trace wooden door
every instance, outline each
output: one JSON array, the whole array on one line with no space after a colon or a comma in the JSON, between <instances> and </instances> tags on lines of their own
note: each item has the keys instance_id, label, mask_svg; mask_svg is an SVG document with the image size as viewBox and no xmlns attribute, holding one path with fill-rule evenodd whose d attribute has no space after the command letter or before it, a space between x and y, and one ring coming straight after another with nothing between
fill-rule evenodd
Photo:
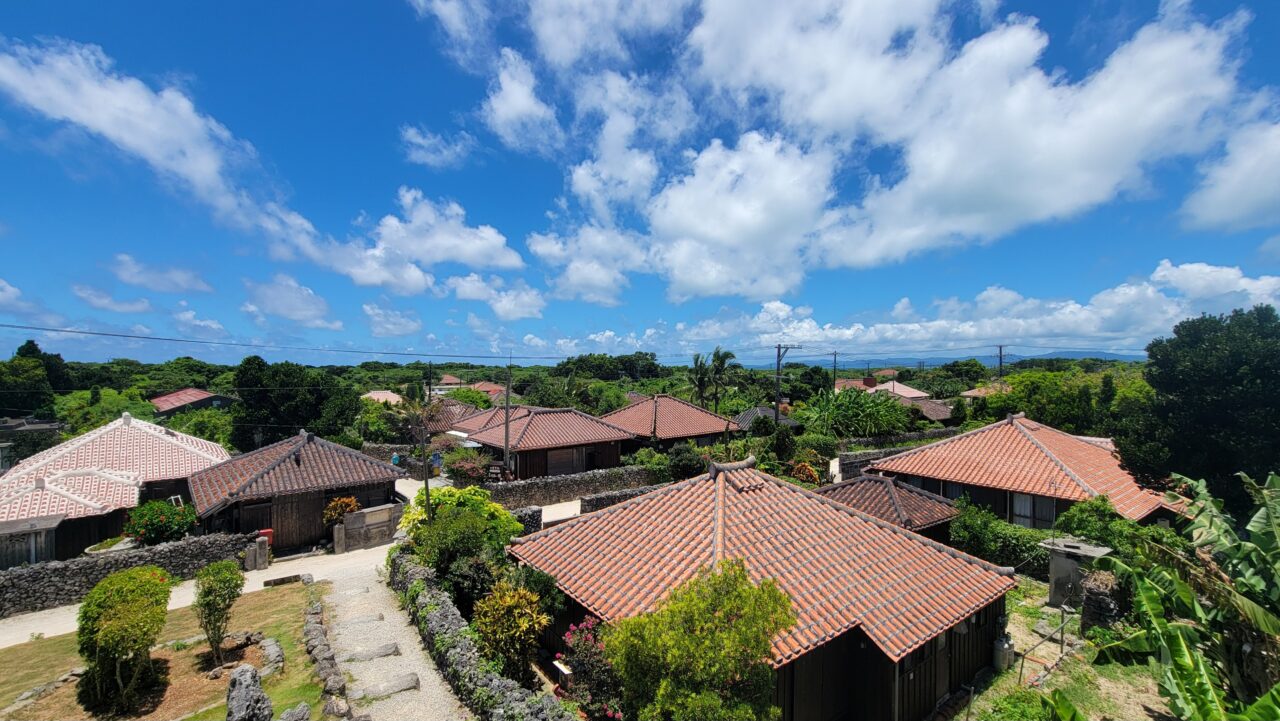
<instances>
[{"instance_id":1,"label":"wooden door","mask_svg":"<svg viewBox=\"0 0 1280 721\"><path fill-rule=\"evenodd\" d=\"M272 518L274 531L275 547L284 550L290 550L306 548L317 544L326 536L323 522L324 496L321 492L280 496L273 499Z\"/></svg>"}]
</instances>

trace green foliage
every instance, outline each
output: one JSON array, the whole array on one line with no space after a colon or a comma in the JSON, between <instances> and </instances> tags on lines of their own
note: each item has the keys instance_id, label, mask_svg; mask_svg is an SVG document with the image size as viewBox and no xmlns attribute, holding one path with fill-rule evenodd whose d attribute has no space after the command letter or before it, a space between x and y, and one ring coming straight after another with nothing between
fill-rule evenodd
<instances>
[{"instance_id":1,"label":"green foliage","mask_svg":"<svg viewBox=\"0 0 1280 721\"><path fill-rule=\"evenodd\" d=\"M99 402L91 404L91 391L77 391L56 397L55 405L57 419L65 424L64 432L69 436L77 436L120 418L123 412L129 412L133 417L150 421L154 416L154 408L137 389L129 389L121 393L111 389L102 389L99 394Z\"/></svg>"},{"instance_id":2,"label":"green foliage","mask_svg":"<svg viewBox=\"0 0 1280 721\"><path fill-rule=\"evenodd\" d=\"M489 455L472 448L459 447L445 453L443 459L443 468L446 474L458 485L472 486L483 482L486 478L489 465L494 461Z\"/></svg>"},{"instance_id":3,"label":"green foliage","mask_svg":"<svg viewBox=\"0 0 1280 721\"><path fill-rule=\"evenodd\" d=\"M687 443L675 445L667 454L671 476L675 481L683 480L700 475L707 471L707 464L705 459L694 445Z\"/></svg>"},{"instance_id":4,"label":"green foliage","mask_svg":"<svg viewBox=\"0 0 1280 721\"><path fill-rule=\"evenodd\" d=\"M234 424L231 441L236 448L247 451L287 438L304 429L324 437L338 437L354 423L361 408L359 395L353 387L323 370L288 362L269 364L256 355L244 359L235 371L235 382L241 401L230 408Z\"/></svg>"},{"instance_id":5,"label":"green foliage","mask_svg":"<svg viewBox=\"0 0 1280 721\"><path fill-rule=\"evenodd\" d=\"M816 395L802 408L797 409L791 416L806 426L807 431L830 435L839 438L884 436L904 432L909 428L911 421L910 411L888 393L868 393L854 388L838 393L824 391Z\"/></svg>"},{"instance_id":6,"label":"green foliage","mask_svg":"<svg viewBox=\"0 0 1280 721\"><path fill-rule=\"evenodd\" d=\"M628 405L627 395L615 384L602 382L589 384L586 390L586 408L578 408L594 415L603 415Z\"/></svg>"},{"instance_id":7,"label":"green foliage","mask_svg":"<svg viewBox=\"0 0 1280 721\"><path fill-rule=\"evenodd\" d=\"M409 439L395 409L388 404L361 397L359 413L355 420L354 431L364 443L402 443Z\"/></svg>"},{"instance_id":8,"label":"green foliage","mask_svg":"<svg viewBox=\"0 0 1280 721\"><path fill-rule=\"evenodd\" d=\"M1087 501L1076 503L1056 519L1055 528L1062 533L1112 548L1114 552L1129 563L1139 563L1138 547L1143 544L1158 543L1177 550L1184 550L1188 546L1173 530L1156 526L1144 526L1125 518L1117 513L1106 496L1098 496Z\"/></svg>"},{"instance_id":9,"label":"green foliage","mask_svg":"<svg viewBox=\"0 0 1280 721\"><path fill-rule=\"evenodd\" d=\"M798 450L811 449L822 459L833 459L839 454L839 441L835 436L813 432L807 432L796 438L796 446Z\"/></svg>"},{"instance_id":10,"label":"green foliage","mask_svg":"<svg viewBox=\"0 0 1280 721\"><path fill-rule=\"evenodd\" d=\"M359 511L361 507L357 499L351 496L335 497L327 503L321 517L326 528L331 528L342 521L346 514Z\"/></svg>"},{"instance_id":11,"label":"green foliage","mask_svg":"<svg viewBox=\"0 0 1280 721\"><path fill-rule=\"evenodd\" d=\"M797 445L793 430L790 426L784 425L780 425L775 431L772 441L772 450L779 461L789 461L795 453Z\"/></svg>"},{"instance_id":12,"label":"green foliage","mask_svg":"<svg viewBox=\"0 0 1280 721\"><path fill-rule=\"evenodd\" d=\"M111 574L98 583L84 598L78 613L77 644L79 653L86 663L86 670L77 687L83 703L90 708L106 708L118 711L131 711L137 707L140 692L156 677L149 653L164 626L171 581L162 569L154 566L140 566Z\"/></svg>"},{"instance_id":13,"label":"green foliage","mask_svg":"<svg viewBox=\"0 0 1280 721\"><path fill-rule=\"evenodd\" d=\"M1144 478L1159 482L1174 472L1208 480L1209 488L1235 513L1249 509L1248 493L1234 475L1239 470L1258 478L1280 467L1280 381L1280 317L1272 306L1257 306L1250 310L1236 310L1225 316L1200 316L1175 325L1172 337L1154 340L1146 347L1149 359L1143 374L1153 390L1149 404L1133 406L1115 434L1116 446L1127 468Z\"/></svg>"},{"instance_id":14,"label":"green foliage","mask_svg":"<svg viewBox=\"0 0 1280 721\"><path fill-rule=\"evenodd\" d=\"M527 684L532 680L533 675L531 666L541 632L550 624L551 618L542 610L539 597L528 589L516 586L505 580L496 583L488 595L476 602L471 624L477 633L482 654L501 665L502 675Z\"/></svg>"},{"instance_id":15,"label":"green foliage","mask_svg":"<svg viewBox=\"0 0 1280 721\"><path fill-rule=\"evenodd\" d=\"M621 620L604 639L606 656L616 671L623 690L624 716L647 721L747 721L779 718L781 712L773 703L775 680L769 662L772 638L795 623L788 596L770 578L754 584L741 560L727 560L680 586L652 613Z\"/></svg>"},{"instance_id":16,"label":"green foliage","mask_svg":"<svg viewBox=\"0 0 1280 721\"><path fill-rule=\"evenodd\" d=\"M16 356L8 362L0 361L0 404L0 414L12 416L23 416L34 415L47 418L52 415L54 398L52 388L43 365L39 359Z\"/></svg>"},{"instance_id":17,"label":"green foliage","mask_svg":"<svg viewBox=\"0 0 1280 721\"><path fill-rule=\"evenodd\" d=\"M748 430L752 436L759 437L765 437L772 436L776 430L777 425L772 417L762 415L754 418Z\"/></svg>"},{"instance_id":18,"label":"green foliage","mask_svg":"<svg viewBox=\"0 0 1280 721\"><path fill-rule=\"evenodd\" d=\"M707 358L704 354L698 353L693 356L691 365L685 372L685 389L689 394L690 400L696 404L705 406L711 387L710 369Z\"/></svg>"},{"instance_id":19,"label":"green foliage","mask_svg":"<svg viewBox=\"0 0 1280 721\"><path fill-rule=\"evenodd\" d=\"M209 564L197 571L195 582L196 596L194 606L198 621L210 646L215 663L220 664L225 660L221 645L227 630L231 609L242 593L245 581L244 574L236 561L224 560Z\"/></svg>"},{"instance_id":20,"label":"green foliage","mask_svg":"<svg viewBox=\"0 0 1280 721\"><path fill-rule=\"evenodd\" d=\"M608 627L601 625L597 618L589 616L579 624L571 624L564 637L567 652L556 655L573 670L566 689L567 695L593 721L621 718L621 684L605 653L604 635L608 632Z\"/></svg>"},{"instance_id":21,"label":"green foliage","mask_svg":"<svg viewBox=\"0 0 1280 721\"><path fill-rule=\"evenodd\" d=\"M540 609L549 616L554 617L565 608L566 598L563 592L558 588L555 578L549 574L527 565L513 565L508 568L505 578L508 582L517 587L526 589L538 596Z\"/></svg>"},{"instance_id":22,"label":"green foliage","mask_svg":"<svg viewBox=\"0 0 1280 721\"><path fill-rule=\"evenodd\" d=\"M606 381L614 381L626 378L634 380L664 377L668 371L656 362L656 354L645 352L638 352L627 355L612 356L605 354L588 354L572 357L560 362L551 370L551 374L557 376L574 376L600 379Z\"/></svg>"},{"instance_id":23,"label":"green foliage","mask_svg":"<svg viewBox=\"0 0 1280 721\"><path fill-rule=\"evenodd\" d=\"M473 406L481 410L492 407L492 403L488 394L482 391L471 388L458 388L445 393L445 397Z\"/></svg>"},{"instance_id":24,"label":"green foliage","mask_svg":"<svg viewBox=\"0 0 1280 721\"><path fill-rule=\"evenodd\" d=\"M1019 687L996 700L991 707L976 716L977 721L1049 721L1049 717L1042 703L1042 694L1032 689L1024 687Z\"/></svg>"},{"instance_id":25,"label":"green foliage","mask_svg":"<svg viewBox=\"0 0 1280 721\"><path fill-rule=\"evenodd\" d=\"M197 516L193 506L176 507L167 501L153 500L131 509L124 530L124 534L135 538L144 545L153 545L180 540L197 525Z\"/></svg>"},{"instance_id":26,"label":"green foliage","mask_svg":"<svg viewBox=\"0 0 1280 721\"><path fill-rule=\"evenodd\" d=\"M1001 520L985 507L977 506L962 498L955 503L960 513L951 523L951 546L1000 566L1014 567L1021 573L1040 579L1048 578L1048 551L1039 546L1040 542L1050 537L1051 533L1046 530L1030 529Z\"/></svg>"},{"instance_id":27,"label":"green foliage","mask_svg":"<svg viewBox=\"0 0 1280 721\"><path fill-rule=\"evenodd\" d=\"M184 412L173 416L165 422L166 426L176 431L214 442L229 450L234 450L230 441L233 428L230 411L212 408L204 408Z\"/></svg>"},{"instance_id":28,"label":"green foliage","mask_svg":"<svg viewBox=\"0 0 1280 721\"><path fill-rule=\"evenodd\" d=\"M633 465L645 467L655 479L655 484L670 482L674 477L670 467L669 457L651 448L642 447L633 454L622 458L623 465Z\"/></svg>"}]
</instances>

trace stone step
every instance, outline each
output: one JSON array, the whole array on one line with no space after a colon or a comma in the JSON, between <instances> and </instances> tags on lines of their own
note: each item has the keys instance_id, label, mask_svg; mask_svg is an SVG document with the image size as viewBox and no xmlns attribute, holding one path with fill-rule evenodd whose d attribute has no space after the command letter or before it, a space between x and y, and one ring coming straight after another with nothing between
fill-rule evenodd
<instances>
[{"instance_id":1,"label":"stone step","mask_svg":"<svg viewBox=\"0 0 1280 721\"><path fill-rule=\"evenodd\" d=\"M373 647L358 650L346 655L342 660L345 662L355 662L366 661L391 656L399 656L401 653L397 643L392 642Z\"/></svg>"},{"instance_id":2,"label":"stone step","mask_svg":"<svg viewBox=\"0 0 1280 721\"><path fill-rule=\"evenodd\" d=\"M382 698L396 693L421 688L418 674L410 672L393 676L385 681L369 685L356 690L348 695L351 700Z\"/></svg>"}]
</instances>

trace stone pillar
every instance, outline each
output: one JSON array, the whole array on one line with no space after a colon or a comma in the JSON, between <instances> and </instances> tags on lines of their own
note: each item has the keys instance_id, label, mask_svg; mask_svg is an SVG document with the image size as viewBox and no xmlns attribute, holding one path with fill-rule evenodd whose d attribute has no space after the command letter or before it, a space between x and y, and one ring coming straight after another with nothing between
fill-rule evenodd
<instances>
[{"instance_id":1,"label":"stone pillar","mask_svg":"<svg viewBox=\"0 0 1280 721\"><path fill-rule=\"evenodd\" d=\"M269 545L266 537L260 536L256 539L258 563L258 569L265 569L269 567L270 563L270 556Z\"/></svg>"},{"instance_id":2,"label":"stone pillar","mask_svg":"<svg viewBox=\"0 0 1280 721\"><path fill-rule=\"evenodd\" d=\"M258 569L257 550L256 544L248 544L244 550L244 567L245 571L253 571Z\"/></svg>"},{"instance_id":3,"label":"stone pillar","mask_svg":"<svg viewBox=\"0 0 1280 721\"><path fill-rule=\"evenodd\" d=\"M340 523L333 525L333 532L334 554L344 554L347 549L345 529L345 524Z\"/></svg>"}]
</instances>

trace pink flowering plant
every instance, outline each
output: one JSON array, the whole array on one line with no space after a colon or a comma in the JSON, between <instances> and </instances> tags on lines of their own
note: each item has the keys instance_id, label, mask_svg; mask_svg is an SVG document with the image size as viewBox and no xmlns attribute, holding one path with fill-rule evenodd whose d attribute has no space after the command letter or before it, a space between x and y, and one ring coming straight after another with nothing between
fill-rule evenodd
<instances>
[{"instance_id":1,"label":"pink flowering plant","mask_svg":"<svg viewBox=\"0 0 1280 721\"><path fill-rule=\"evenodd\" d=\"M579 708L593 721L624 718L621 711L621 687L613 668L605 657L602 634L606 630L597 618L588 616L581 624L571 624L564 638L568 653L557 654L557 659L566 664L573 671L565 691L567 697L578 704Z\"/></svg>"}]
</instances>

